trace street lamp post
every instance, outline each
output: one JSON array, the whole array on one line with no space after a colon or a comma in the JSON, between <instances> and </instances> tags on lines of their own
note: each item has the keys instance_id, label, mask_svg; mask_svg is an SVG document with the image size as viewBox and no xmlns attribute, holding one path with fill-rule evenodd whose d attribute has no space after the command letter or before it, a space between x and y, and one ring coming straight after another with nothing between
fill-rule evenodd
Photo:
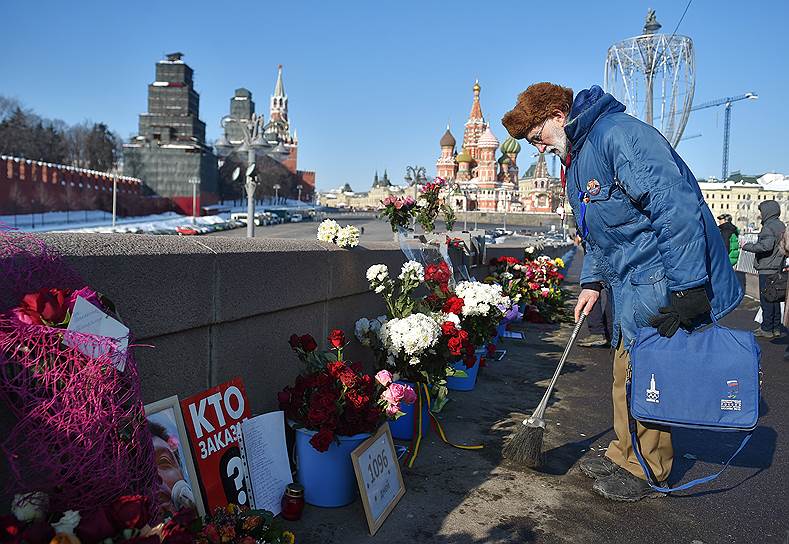
<instances>
[{"instance_id":1,"label":"street lamp post","mask_svg":"<svg viewBox=\"0 0 789 544\"><path fill-rule=\"evenodd\" d=\"M301 195L303 188L303 187L301 184L297 186L298 194L298 201L301 202Z\"/></svg>"},{"instance_id":2,"label":"street lamp post","mask_svg":"<svg viewBox=\"0 0 789 544\"><path fill-rule=\"evenodd\" d=\"M275 199L274 203L277 204L279 203L278 198L278 192L281 187L279 184L274 184L272 188L275 190Z\"/></svg>"},{"instance_id":3,"label":"street lamp post","mask_svg":"<svg viewBox=\"0 0 789 544\"><path fill-rule=\"evenodd\" d=\"M191 177L187 182L192 185L192 225L196 224L197 208L197 188L200 184L201 181L199 177Z\"/></svg>"},{"instance_id":4,"label":"street lamp post","mask_svg":"<svg viewBox=\"0 0 789 544\"><path fill-rule=\"evenodd\" d=\"M117 206L117 176L112 175L113 183L112 207L112 225L114 228L116 224Z\"/></svg>"},{"instance_id":5,"label":"street lamp post","mask_svg":"<svg viewBox=\"0 0 789 544\"><path fill-rule=\"evenodd\" d=\"M507 203L507 198L508 194L506 189L503 189L504 214L503 215L503 229L506 233L506 231Z\"/></svg>"},{"instance_id":6,"label":"street lamp post","mask_svg":"<svg viewBox=\"0 0 789 544\"><path fill-rule=\"evenodd\" d=\"M257 185L255 173L256 148L262 148L268 146L263 137L265 129L262 122L262 117L254 115L249 119L238 119L228 116L223 118L220 123L223 129L230 123L238 123L242 130L243 136L243 143L240 150L246 148L247 152L247 167L245 175L245 188L247 195L247 237L251 238L254 237L254 232L255 206L254 195ZM241 170L237 168L234 172L233 179L237 180Z\"/></svg>"},{"instance_id":7,"label":"street lamp post","mask_svg":"<svg viewBox=\"0 0 789 544\"><path fill-rule=\"evenodd\" d=\"M426 180L426 171L425 167L421 166L406 166L406 174L404 180L410 185L415 185L423 184Z\"/></svg>"}]
</instances>

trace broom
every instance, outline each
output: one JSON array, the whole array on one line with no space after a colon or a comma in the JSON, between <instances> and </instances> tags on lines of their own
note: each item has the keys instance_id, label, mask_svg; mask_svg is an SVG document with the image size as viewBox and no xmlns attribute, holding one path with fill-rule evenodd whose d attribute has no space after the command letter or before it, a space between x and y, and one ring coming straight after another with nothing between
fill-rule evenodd
<instances>
[{"instance_id":1,"label":"broom","mask_svg":"<svg viewBox=\"0 0 789 544\"><path fill-rule=\"evenodd\" d=\"M574 328L548 387L533 415L523 422L523 427L514 434L502 450L504 457L525 465L531 468L538 468L543 462L543 439L545 428L544 413L551 394L572 346L587 315L582 313Z\"/></svg>"}]
</instances>

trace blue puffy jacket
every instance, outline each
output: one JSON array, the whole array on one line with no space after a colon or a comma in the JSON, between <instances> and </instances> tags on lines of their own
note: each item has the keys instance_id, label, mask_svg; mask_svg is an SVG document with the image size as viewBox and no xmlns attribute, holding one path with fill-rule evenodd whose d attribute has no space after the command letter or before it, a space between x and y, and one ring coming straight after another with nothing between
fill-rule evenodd
<instances>
[{"instance_id":1,"label":"blue puffy jacket","mask_svg":"<svg viewBox=\"0 0 789 544\"><path fill-rule=\"evenodd\" d=\"M571 164L567 172L567 196L577 222L589 249L583 263L581 283L600 281L608 283L613 292L614 328L612 344L616 346L621 334L625 346L629 349L638 327L649 326L648 319L670 303L670 292L705 285L716 318L722 317L738 305L743 295L741 286L735 275L715 221L701 194L697 181L687 166L657 129L625 113L625 107L611 95L595 86L576 95L565 131L571 143Z\"/></svg>"}]
</instances>

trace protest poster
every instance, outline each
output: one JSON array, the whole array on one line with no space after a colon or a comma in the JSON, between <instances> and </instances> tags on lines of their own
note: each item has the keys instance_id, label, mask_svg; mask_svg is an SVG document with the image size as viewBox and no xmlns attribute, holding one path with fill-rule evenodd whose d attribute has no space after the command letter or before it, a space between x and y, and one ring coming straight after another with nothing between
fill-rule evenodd
<instances>
[{"instance_id":1,"label":"protest poster","mask_svg":"<svg viewBox=\"0 0 789 544\"><path fill-rule=\"evenodd\" d=\"M208 511L212 511L217 507L233 503L242 506L249 506L249 497L244 477L243 463L238 442L242 422L250 417L250 413L244 387L240 377L211 388L181 401L181 406L206 504Z\"/></svg>"}]
</instances>

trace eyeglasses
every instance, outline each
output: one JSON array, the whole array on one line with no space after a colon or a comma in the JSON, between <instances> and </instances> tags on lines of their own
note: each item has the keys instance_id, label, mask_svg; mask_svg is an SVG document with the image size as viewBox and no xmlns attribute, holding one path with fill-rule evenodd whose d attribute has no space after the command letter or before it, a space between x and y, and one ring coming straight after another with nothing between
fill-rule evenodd
<instances>
[{"instance_id":1,"label":"eyeglasses","mask_svg":"<svg viewBox=\"0 0 789 544\"><path fill-rule=\"evenodd\" d=\"M531 138L526 138L527 142L535 146L539 144L543 143L542 140L541 135L546 124L548 119L546 119L541 126L539 131Z\"/></svg>"}]
</instances>

